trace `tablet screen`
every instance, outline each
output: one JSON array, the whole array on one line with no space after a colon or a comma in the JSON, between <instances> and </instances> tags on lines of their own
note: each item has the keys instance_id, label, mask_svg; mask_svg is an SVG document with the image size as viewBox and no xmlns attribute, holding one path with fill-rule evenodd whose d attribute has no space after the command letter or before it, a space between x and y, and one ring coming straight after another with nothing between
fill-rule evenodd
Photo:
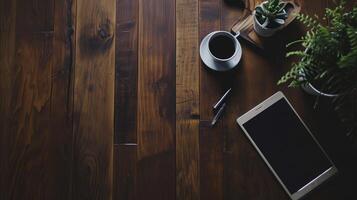
<instances>
[{"instance_id":1,"label":"tablet screen","mask_svg":"<svg viewBox=\"0 0 357 200\"><path fill-rule=\"evenodd\" d=\"M332 166L331 162L329 160L307 130L298 117L284 98L283 98L278 101L248 121L242 125L249 134L252 139L289 191L290 193L294 193L313 180Z\"/></svg>"}]
</instances>

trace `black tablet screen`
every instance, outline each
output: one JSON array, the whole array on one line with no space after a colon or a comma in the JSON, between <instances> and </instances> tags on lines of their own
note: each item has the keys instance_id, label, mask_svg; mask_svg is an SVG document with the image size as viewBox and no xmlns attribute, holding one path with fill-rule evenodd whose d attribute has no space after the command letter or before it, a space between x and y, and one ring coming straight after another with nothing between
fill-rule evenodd
<instances>
[{"instance_id":1,"label":"black tablet screen","mask_svg":"<svg viewBox=\"0 0 357 200\"><path fill-rule=\"evenodd\" d=\"M332 165L321 149L298 118L285 99L281 99L265 110L250 120L246 122L243 126L249 134L252 139L292 195L293 194L305 185L330 168Z\"/></svg>"}]
</instances>

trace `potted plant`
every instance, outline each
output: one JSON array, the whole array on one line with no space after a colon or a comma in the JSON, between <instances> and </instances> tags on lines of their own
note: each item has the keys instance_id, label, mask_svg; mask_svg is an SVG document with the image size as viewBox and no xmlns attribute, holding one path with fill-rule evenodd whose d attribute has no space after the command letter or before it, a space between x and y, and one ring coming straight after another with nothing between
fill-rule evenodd
<instances>
[{"instance_id":1,"label":"potted plant","mask_svg":"<svg viewBox=\"0 0 357 200\"><path fill-rule=\"evenodd\" d=\"M305 24L309 29L306 34L299 40L291 43L287 45L288 47L294 44L301 44L303 48L302 50L288 52L286 57L294 56L300 60L292 64L292 68L278 81L278 84L289 82L291 87L301 86L307 92L314 95L329 97L331 99L335 109L343 121L350 129L350 133L356 132L357 122L357 7L353 6L352 10L348 11L344 8L345 2L340 2L342 3L332 10L327 8L323 19L327 25L320 24L317 19L306 15L301 14L296 18Z\"/></svg>"},{"instance_id":2,"label":"potted plant","mask_svg":"<svg viewBox=\"0 0 357 200\"><path fill-rule=\"evenodd\" d=\"M254 29L257 34L264 37L272 36L273 34L282 28L288 15L285 9L285 5L287 4L280 0L267 0L258 5L255 9L253 13L254 17Z\"/></svg>"}]
</instances>

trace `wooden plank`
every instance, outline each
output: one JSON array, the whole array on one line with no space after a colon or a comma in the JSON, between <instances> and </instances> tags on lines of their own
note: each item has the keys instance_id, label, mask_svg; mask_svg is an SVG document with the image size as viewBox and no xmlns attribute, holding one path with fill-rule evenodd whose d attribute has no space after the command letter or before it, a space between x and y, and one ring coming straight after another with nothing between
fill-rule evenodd
<instances>
[{"instance_id":1,"label":"wooden plank","mask_svg":"<svg viewBox=\"0 0 357 200\"><path fill-rule=\"evenodd\" d=\"M14 76L15 72L14 68L15 56L15 40L16 36L15 32L16 24L16 1L12 1L0 0L0 114L0 172L0 199L10 199L10 195L12 188L10 187L12 182L11 177L11 169L9 164L11 160L10 155L10 148L13 144L15 139L13 133L10 132L10 121L12 114L11 102L12 100Z\"/></svg>"},{"instance_id":2,"label":"wooden plank","mask_svg":"<svg viewBox=\"0 0 357 200\"><path fill-rule=\"evenodd\" d=\"M6 95L10 100L8 114L5 118L7 124L5 130L2 143L4 146L4 153L1 159L4 164L2 174L5 199L48 199L52 197L52 192L57 189L52 187L51 183L54 174L51 173L53 169L50 163L56 155L51 152L50 145L51 136L50 127L50 106L52 58L53 53L52 48L53 34L34 34L36 35L17 36L15 47L16 49L16 59L11 67L10 73L11 89Z\"/></svg>"},{"instance_id":3,"label":"wooden plank","mask_svg":"<svg viewBox=\"0 0 357 200\"><path fill-rule=\"evenodd\" d=\"M200 170L200 198L203 199L213 200L216 199L223 199L223 190L224 192L223 183L223 136L221 131L222 127L221 123L217 123L213 129L210 125L211 121L202 121L201 119L200 124Z\"/></svg>"},{"instance_id":4,"label":"wooden plank","mask_svg":"<svg viewBox=\"0 0 357 200\"><path fill-rule=\"evenodd\" d=\"M199 113L199 76L200 68L198 54L199 47L198 42L198 0L176 0L176 199L189 200L199 199Z\"/></svg>"},{"instance_id":5,"label":"wooden plank","mask_svg":"<svg viewBox=\"0 0 357 200\"><path fill-rule=\"evenodd\" d=\"M11 104L11 96L13 92L14 69L15 53L15 40L16 36L15 32L16 20L16 1L12 1L0 0L0 114L0 171L0 199L9 199L11 189L9 183L10 177L9 173L10 168L8 163L10 162L10 142L14 140L9 126L12 113Z\"/></svg>"},{"instance_id":6,"label":"wooden plank","mask_svg":"<svg viewBox=\"0 0 357 200\"><path fill-rule=\"evenodd\" d=\"M1 21L0 45L1 57L1 98L0 102L1 119L0 130L1 134L0 181L0 199L60 199L67 198L69 193L69 162L63 160L68 158L66 141L71 145L72 139L64 135L56 135L51 130L52 114L52 87L54 46L53 42L54 12L54 1L1 1L0 5Z\"/></svg>"},{"instance_id":7,"label":"wooden plank","mask_svg":"<svg viewBox=\"0 0 357 200\"><path fill-rule=\"evenodd\" d=\"M137 86L138 64L138 12L139 4L138 0L118 0L116 6L116 60L115 83L115 128L114 143L116 144L114 150L114 176L113 189L114 187L113 199L118 200L132 200L136 199L136 181L137 147L136 149L137 137L136 117L137 115Z\"/></svg>"},{"instance_id":8,"label":"wooden plank","mask_svg":"<svg viewBox=\"0 0 357 200\"><path fill-rule=\"evenodd\" d=\"M224 92L225 88L222 81L222 73L216 73L208 69L201 61L200 80L200 135L199 139L200 153L200 198L210 200L223 199L223 136L221 132L221 124L219 121L214 128L210 126L210 121L213 117L212 106ZM200 14L199 12L200 41L209 33L213 31L220 30L221 2L220 0L200 0L199 8Z\"/></svg>"},{"instance_id":9,"label":"wooden plank","mask_svg":"<svg viewBox=\"0 0 357 200\"><path fill-rule=\"evenodd\" d=\"M137 145L131 145L124 144L120 145L114 145L114 173L113 186L114 184L113 191L114 191L113 196L113 200L133 200L137 199L136 180L136 172L137 150Z\"/></svg>"},{"instance_id":10,"label":"wooden plank","mask_svg":"<svg viewBox=\"0 0 357 200\"><path fill-rule=\"evenodd\" d=\"M116 71L115 94L115 144L124 143L136 143L136 125L137 103L137 65L138 59L137 53L138 38L137 40L138 32L137 28L138 26L138 0L117 0L116 17Z\"/></svg>"},{"instance_id":11,"label":"wooden plank","mask_svg":"<svg viewBox=\"0 0 357 200\"><path fill-rule=\"evenodd\" d=\"M139 55L138 84L138 102L137 123L138 131L137 135L138 143L138 170L137 174L138 180L138 199L175 199L175 0L139 0Z\"/></svg>"},{"instance_id":12,"label":"wooden plank","mask_svg":"<svg viewBox=\"0 0 357 200\"><path fill-rule=\"evenodd\" d=\"M97 1L95 0L77 0L76 43L75 75L74 96L74 114L73 118L74 142L73 152L74 156L73 167L73 199L112 199L113 157L114 117L114 90L115 56L115 0L109 0Z\"/></svg>"},{"instance_id":13,"label":"wooden plank","mask_svg":"<svg viewBox=\"0 0 357 200\"><path fill-rule=\"evenodd\" d=\"M53 62L53 66L51 78L52 82L51 95L51 136L49 142L49 149L52 159L48 164L51 168L50 174L52 175L49 183L54 190L48 199L56 199L60 200L65 199L71 199L73 148L73 100L74 74L75 40L74 36L75 0L66 0L64 1L55 1L54 14Z\"/></svg>"},{"instance_id":14,"label":"wooden plank","mask_svg":"<svg viewBox=\"0 0 357 200\"><path fill-rule=\"evenodd\" d=\"M199 124L198 120L186 120L184 121L178 121L177 134L182 134L181 138L177 138L176 147L176 163L176 195L177 199L200 199L200 194L199 190L200 186L199 171L199 140L198 136L199 128L198 129Z\"/></svg>"},{"instance_id":15,"label":"wooden plank","mask_svg":"<svg viewBox=\"0 0 357 200\"><path fill-rule=\"evenodd\" d=\"M16 24L16 30L18 33L23 32L21 33L38 32L53 31L54 27L54 0L44 1L46 0L17 0L16 7L16 12L21 14L21 18L18 18Z\"/></svg>"}]
</instances>

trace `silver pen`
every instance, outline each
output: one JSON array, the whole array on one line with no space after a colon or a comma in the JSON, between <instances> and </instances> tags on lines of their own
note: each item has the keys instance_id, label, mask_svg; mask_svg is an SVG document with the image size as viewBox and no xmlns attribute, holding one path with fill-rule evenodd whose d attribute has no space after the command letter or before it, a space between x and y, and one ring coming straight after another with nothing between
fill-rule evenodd
<instances>
[{"instance_id":1,"label":"silver pen","mask_svg":"<svg viewBox=\"0 0 357 200\"><path fill-rule=\"evenodd\" d=\"M226 102L225 104L224 102L220 108L217 113L212 120L211 125L212 126L214 126L222 114L226 106Z\"/></svg>"},{"instance_id":2,"label":"silver pen","mask_svg":"<svg viewBox=\"0 0 357 200\"><path fill-rule=\"evenodd\" d=\"M213 107L213 110L217 110L229 95L231 91L232 88L228 89L225 93L218 101Z\"/></svg>"}]
</instances>

